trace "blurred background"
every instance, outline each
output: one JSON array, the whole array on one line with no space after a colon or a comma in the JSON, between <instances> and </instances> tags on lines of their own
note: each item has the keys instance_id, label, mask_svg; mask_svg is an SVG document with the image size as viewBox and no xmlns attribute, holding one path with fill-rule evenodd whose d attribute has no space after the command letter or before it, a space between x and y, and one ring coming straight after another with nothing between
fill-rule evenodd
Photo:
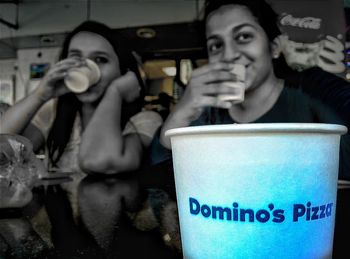
<instances>
[{"instance_id":1,"label":"blurred background","mask_svg":"<svg viewBox=\"0 0 350 259\"><path fill-rule=\"evenodd\" d=\"M40 79L57 59L64 38L67 32L85 20L95 20L105 23L114 29L117 36L121 36L126 38L139 62L140 68L148 85L145 108L160 111L168 109L178 101L193 69L206 63L205 43L202 38L200 21L203 15L204 0L40 0L0 0L0 101L12 104L29 94L37 85ZM300 70L308 67L318 65L329 71L350 79L350 36L348 29L350 22L350 0L268 0L280 15L281 30L288 35L290 40L299 44L286 45L291 65ZM313 52L315 45L325 49L327 55ZM331 45L327 49L324 42L328 35L332 37ZM299 60L306 60L303 56L310 57L314 62L301 64Z\"/></svg>"}]
</instances>

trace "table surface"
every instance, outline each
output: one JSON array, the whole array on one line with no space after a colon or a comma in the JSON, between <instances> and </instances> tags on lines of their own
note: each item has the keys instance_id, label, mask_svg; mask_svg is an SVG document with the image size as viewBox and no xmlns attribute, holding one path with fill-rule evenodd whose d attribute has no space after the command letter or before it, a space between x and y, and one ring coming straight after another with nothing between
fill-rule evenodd
<instances>
[{"instance_id":1,"label":"table surface","mask_svg":"<svg viewBox=\"0 0 350 259\"><path fill-rule=\"evenodd\" d=\"M182 255L175 250L165 245L160 233L157 229L149 231L140 231L134 228L127 217L122 217L118 225L117 234L111 234L110 249L102 249L96 242L96 237L102 233L85 230L83 222L78 222L73 219L73 211L67 202L67 198L58 186L52 186L46 189L42 188L35 189L33 202L25 208L9 211L4 214L4 210L0 211L0 258L122 258L137 258L141 257L152 258L182 258ZM350 188L338 189L337 198L336 220L333 249L333 258L350 258L350 252L347 235L350 234ZM49 222L47 228L38 222L45 222ZM100 224L103 230L103 223L91 220L91 221ZM106 213L114 213L109 211L107 207ZM50 214L49 220L45 217ZM50 207L45 206L50 203Z\"/></svg>"},{"instance_id":2,"label":"table surface","mask_svg":"<svg viewBox=\"0 0 350 259\"><path fill-rule=\"evenodd\" d=\"M338 189L337 198L337 203L336 218L334 238L333 249L333 258L350 258L350 253L348 237L350 233L350 188L345 188L343 189Z\"/></svg>"}]
</instances>

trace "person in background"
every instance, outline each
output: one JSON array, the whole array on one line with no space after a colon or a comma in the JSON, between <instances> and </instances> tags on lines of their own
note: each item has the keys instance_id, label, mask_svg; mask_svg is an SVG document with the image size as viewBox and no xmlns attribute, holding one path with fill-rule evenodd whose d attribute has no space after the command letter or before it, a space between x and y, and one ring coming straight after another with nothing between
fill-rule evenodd
<instances>
[{"instance_id":1,"label":"person in background","mask_svg":"<svg viewBox=\"0 0 350 259\"><path fill-rule=\"evenodd\" d=\"M154 102L157 104L158 104L157 112L161 115L162 119L165 121L171 109L171 105L173 101L173 97L164 92L160 92L158 95L158 99Z\"/></svg>"},{"instance_id":2,"label":"person in background","mask_svg":"<svg viewBox=\"0 0 350 259\"><path fill-rule=\"evenodd\" d=\"M105 25L94 21L86 21L75 28L65 39L59 61L50 69L33 92L7 110L2 117L0 122L1 126L0 133L23 134L24 129L32 122L41 131L46 149L46 162L48 171L65 172L72 172L73 181L61 185L68 195L75 216L78 215L78 184L87 174L103 176L113 176L121 179L128 178L128 181L117 180L123 187L116 191L112 201L105 192L106 198L99 201L108 207L108 203L119 199L119 203L113 205L115 216L110 227L114 229L124 208L136 209L140 201L135 177L135 173L142 163L145 151L151 143L153 135L162 122L160 115L152 111L142 111L144 92L143 85L135 59L122 40L116 37L111 29ZM86 65L87 58L93 61L98 65L101 76L98 82L82 93L73 93L66 87L64 80L70 69ZM53 215L61 209L51 204L48 213ZM35 144L36 139L27 136ZM53 101L53 105L44 105L49 103ZM108 184L106 180L106 189Z\"/></svg>"},{"instance_id":3,"label":"person in background","mask_svg":"<svg viewBox=\"0 0 350 259\"><path fill-rule=\"evenodd\" d=\"M163 154L159 161L169 159L171 146L169 138L164 134L167 130L180 127L215 124L292 122L305 123L332 123L350 126L350 84L342 78L319 69L310 69L299 74L294 71L294 83L289 79L291 74L287 67L283 65L283 58L277 37L281 34L277 24L277 15L268 3L263 0L215 0L205 2L205 29L208 58L208 64L194 70L183 96L168 117L161 129L158 149L164 147L169 150L157 151L157 154ZM226 82L235 81L236 77L230 71L236 63L245 66L245 97L242 103L233 103L220 98L221 94L230 95L237 95L236 89L227 86ZM341 137L339 178L350 179L350 136L349 132Z\"/></svg>"}]
</instances>

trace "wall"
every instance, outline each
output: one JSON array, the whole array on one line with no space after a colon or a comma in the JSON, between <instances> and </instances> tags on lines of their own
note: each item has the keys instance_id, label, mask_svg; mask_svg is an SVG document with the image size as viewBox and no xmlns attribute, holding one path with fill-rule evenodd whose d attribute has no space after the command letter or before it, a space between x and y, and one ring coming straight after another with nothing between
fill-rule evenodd
<instances>
[{"instance_id":1,"label":"wall","mask_svg":"<svg viewBox=\"0 0 350 259\"><path fill-rule=\"evenodd\" d=\"M15 92L13 88L15 83L14 81L15 71L14 67L17 60L13 59L7 59L5 60L0 60L0 100L9 104L13 104L15 100Z\"/></svg>"},{"instance_id":2,"label":"wall","mask_svg":"<svg viewBox=\"0 0 350 259\"><path fill-rule=\"evenodd\" d=\"M40 80L38 79L30 79L30 64L35 63L50 63L51 65L57 61L59 53L60 48L48 48L44 49L26 49L18 50L17 55L17 61L16 68L17 66L16 75L16 101L20 100L29 93L36 87ZM37 54L41 53L40 58Z\"/></svg>"}]
</instances>

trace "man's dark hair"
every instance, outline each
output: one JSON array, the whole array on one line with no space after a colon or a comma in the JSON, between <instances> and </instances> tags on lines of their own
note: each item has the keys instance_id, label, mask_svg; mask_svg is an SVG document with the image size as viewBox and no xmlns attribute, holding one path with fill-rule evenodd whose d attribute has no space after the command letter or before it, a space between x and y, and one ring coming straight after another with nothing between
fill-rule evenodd
<instances>
[{"instance_id":1,"label":"man's dark hair","mask_svg":"<svg viewBox=\"0 0 350 259\"><path fill-rule=\"evenodd\" d=\"M246 6L257 20L260 25L264 30L268 37L270 41L273 41L277 36L281 34L281 32L278 26L278 15L270 5L266 1L262 0L207 0L205 4L205 8L204 17L206 21L210 14L224 5L239 5Z\"/></svg>"},{"instance_id":2,"label":"man's dark hair","mask_svg":"<svg viewBox=\"0 0 350 259\"><path fill-rule=\"evenodd\" d=\"M241 5L247 7L265 32L270 42L272 42L275 38L281 34L281 32L278 26L278 15L269 3L264 0L206 0L205 4L204 19L204 25L211 14L222 6L227 5ZM274 69L275 75L280 78L288 77L293 76L295 72L289 67L283 55L280 55L280 57L272 60Z\"/></svg>"}]
</instances>

